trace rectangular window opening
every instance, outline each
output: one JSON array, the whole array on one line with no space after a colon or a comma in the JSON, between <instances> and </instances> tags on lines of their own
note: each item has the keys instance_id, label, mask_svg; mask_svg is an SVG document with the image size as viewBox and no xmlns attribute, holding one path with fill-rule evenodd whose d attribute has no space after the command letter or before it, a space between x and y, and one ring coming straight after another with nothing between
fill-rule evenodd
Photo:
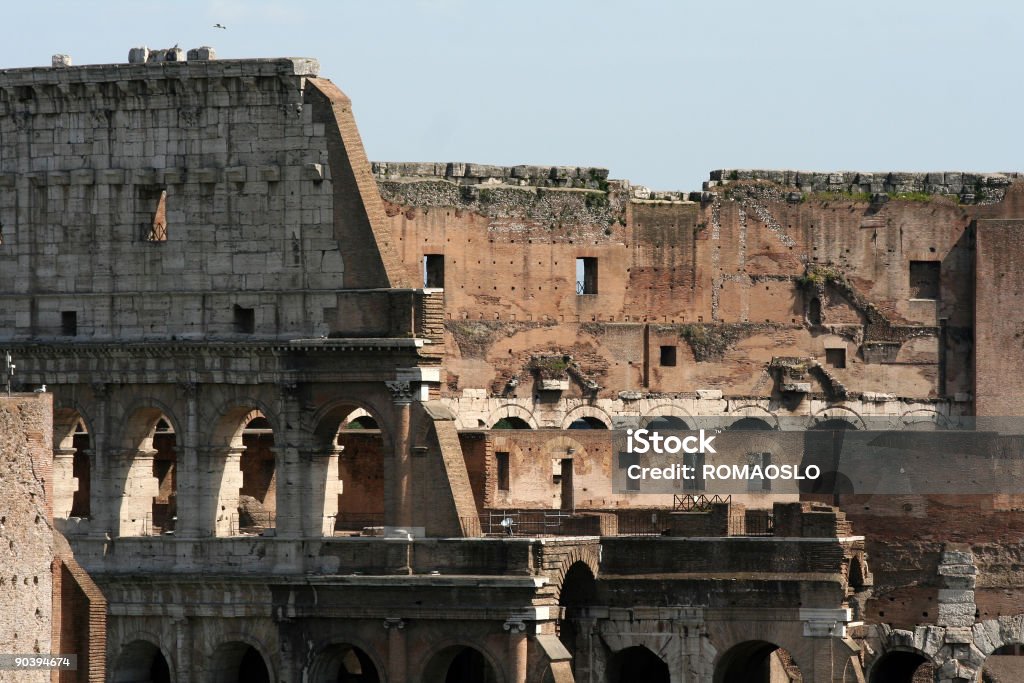
<instances>
[{"instance_id":1,"label":"rectangular window opening","mask_svg":"<svg viewBox=\"0 0 1024 683\"><path fill-rule=\"evenodd\" d=\"M142 229L142 236L144 240L152 242L162 242L167 241L168 230L167 217L167 192L165 188L151 185L142 185L137 187L136 194L136 213Z\"/></svg>"},{"instance_id":2,"label":"rectangular window opening","mask_svg":"<svg viewBox=\"0 0 1024 683\"><path fill-rule=\"evenodd\" d=\"M910 261L910 299L939 299L941 263L937 261Z\"/></svg>"},{"instance_id":3,"label":"rectangular window opening","mask_svg":"<svg viewBox=\"0 0 1024 683\"><path fill-rule=\"evenodd\" d=\"M236 333L245 334L252 334L255 330L255 312L253 308L248 308L234 305L234 329Z\"/></svg>"},{"instance_id":4,"label":"rectangular window opening","mask_svg":"<svg viewBox=\"0 0 1024 683\"><path fill-rule=\"evenodd\" d=\"M842 348L830 348L825 350L825 355L826 365L836 368L841 369L846 367L846 349Z\"/></svg>"},{"instance_id":5,"label":"rectangular window opening","mask_svg":"<svg viewBox=\"0 0 1024 683\"><path fill-rule=\"evenodd\" d=\"M625 452L619 452L619 467L623 472L623 476L626 483L626 491L640 491L640 480L628 477L628 468L639 463L639 455L635 453Z\"/></svg>"},{"instance_id":6,"label":"rectangular window opening","mask_svg":"<svg viewBox=\"0 0 1024 683\"><path fill-rule=\"evenodd\" d=\"M660 346L660 365L666 367L674 367L677 363L677 346Z\"/></svg>"},{"instance_id":7,"label":"rectangular window opening","mask_svg":"<svg viewBox=\"0 0 1024 683\"><path fill-rule=\"evenodd\" d=\"M693 453L695 454L684 453L684 465L693 468L691 476L693 478L683 480L683 489L686 491L701 491L705 490L705 481L703 471L705 463L705 454L701 453Z\"/></svg>"},{"instance_id":8,"label":"rectangular window opening","mask_svg":"<svg viewBox=\"0 0 1024 683\"><path fill-rule=\"evenodd\" d=\"M578 295L593 295L598 293L598 259L594 257L581 257L576 259L576 290Z\"/></svg>"},{"instance_id":9,"label":"rectangular window opening","mask_svg":"<svg viewBox=\"0 0 1024 683\"><path fill-rule=\"evenodd\" d=\"M495 452L497 467L497 487L499 491L510 491L509 452Z\"/></svg>"},{"instance_id":10,"label":"rectangular window opening","mask_svg":"<svg viewBox=\"0 0 1024 683\"><path fill-rule=\"evenodd\" d=\"M64 336L77 336L77 311L61 311L61 334Z\"/></svg>"},{"instance_id":11,"label":"rectangular window opening","mask_svg":"<svg viewBox=\"0 0 1024 683\"><path fill-rule=\"evenodd\" d=\"M748 464L752 467L759 466L763 474L765 468L771 465L772 459L770 452L756 452L747 454ZM748 491L753 492L771 492L771 480L767 478L757 478L751 477L748 481Z\"/></svg>"},{"instance_id":12,"label":"rectangular window opening","mask_svg":"<svg viewBox=\"0 0 1024 683\"><path fill-rule=\"evenodd\" d=\"M444 288L444 255L440 254L426 254L424 257L424 287L431 288Z\"/></svg>"}]
</instances>

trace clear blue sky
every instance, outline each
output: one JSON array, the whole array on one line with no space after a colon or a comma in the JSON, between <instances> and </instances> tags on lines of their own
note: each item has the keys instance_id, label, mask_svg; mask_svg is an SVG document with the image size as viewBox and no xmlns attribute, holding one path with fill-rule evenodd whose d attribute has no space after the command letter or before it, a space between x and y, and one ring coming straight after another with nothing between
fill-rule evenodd
<instances>
[{"instance_id":1,"label":"clear blue sky","mask_svg":"<svg viewBox=\"0 0 1024 683\"><path fill-rule=\"evenodd\" d=\"M5 4L0 13L5 30L0 46L0 68L49 64L51 53L68 52L77 64L125 62L131 45L156 47L213 45L221 58L307 56L320 58L322 72L351 96L366 148L371 159L461 161L606 166L613 176L660 189L698 189L710 169L726 167L793 168L816 170L1024 170L1021 112L1024 108L1024 3L904 2L733 2L558 0L443 0L296 2L241 0L116 2L22 2Z\"/></svg>"}]
</instances>

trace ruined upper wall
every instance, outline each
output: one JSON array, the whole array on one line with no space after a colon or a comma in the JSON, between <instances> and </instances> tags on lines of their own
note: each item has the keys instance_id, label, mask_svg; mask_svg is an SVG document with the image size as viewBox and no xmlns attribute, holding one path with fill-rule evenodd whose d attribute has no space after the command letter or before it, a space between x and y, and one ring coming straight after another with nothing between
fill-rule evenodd
<instances>
[{"instance_id":1,"label":"ruined upper wall","mask_svg":"<svg viewBox=\"0 0 1024 683\"><path fill-rule=\"evenodd\" d=\"M337 289L386 287L396 284L381 257L386 228L376 229L383 211L353 120L350 101L328 81L316 78L320 65L313 59L284 59L166 62L0 71L0 327L0 337L22 339L70 336L87 339L205 338L249 334L280 337L315 336L336 331Z\"/></svg>"},{"instance_id":2,"label":"ruined upper wall","mask_svg":"<svg viewBox=\"0 0 1024 683\"><path fill-rule=\"evenodd\" d=\"M1022 176L1017 172L987 173L952 171L928 172L907 172L893 171L871 172L850 171L824 172L781 170L723 169L710 172L710 180L703 185L706 191L738 181L768 181L806 193L828 192L855 195L875 195L884 194L893 196L923 194L955 196L961 204L992 204L1001 202L1014 179Z\"/></svg>"}]
</instances>

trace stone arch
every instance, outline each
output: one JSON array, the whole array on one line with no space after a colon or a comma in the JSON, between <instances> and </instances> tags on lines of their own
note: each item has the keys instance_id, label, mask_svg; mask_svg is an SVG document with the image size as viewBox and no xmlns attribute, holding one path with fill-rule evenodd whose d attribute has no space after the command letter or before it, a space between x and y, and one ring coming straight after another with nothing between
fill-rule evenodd
<instances>
[{"instance_id":1,"label":"stone arch","mask_svg":"<svg viewBox=\"0 0 1024 683\"><path fill-rule=\"evenodd\" d=\"M591 544L589 545L575 545L561 560L558 566L553 571L549 570L548 575L555 590L556 600L560 598L563 585L566 576L571 568L578 564L582 564L588 568L595 579L599 576L599 544Z\"/></svg>"},{"instance_id":2,"label":"stone arch","mask_svg":"<svg viewBox=\"0 0 1024 683\"><path fill-rule=\"evenodd\" d=\"M594 605L597 599L595 573L585 561L575 561L567 569L558 588L558 603L561 613L556 625L558 638L574 658L577 650L578 631L577 622L581 610Z\"/></svg>"},{"instance_id":3,"label":"stone arch","mask_svg":"<svg viewBox=\"0 0 1024 683\"><path fill-rule=\"evenodd\" d=\"M275 662L270 655L270 649L263 643L254 637L236 632L231 634L225 634L219 642L210 649L206 661L209 667L205 679L213 683L276 683L277 679ZM249 675L242 677L242 667L246 665L246 658L250 657L252 663L252 652L257 654L266 672L266 679L261 680L258 676Z\"/></svg>"},{"instance_id":4,"label":"stone arch","mask_svg":"<svg viewBox=\"0 0 1024 683\"><path fill-rule=\"evenodd\" d=\"M944 430L952 428L952 424L948 417L933 409L925 408L917 408L906 411L897 418L896 428L903 430L917 430L923 428L928 431L935 430Z\"/></svg>"},{"instance_id":5,"label":"stone arch","mask_svg":"<svg viewBox=\"0 0 1024 683\"><path fill-rule=\"evenodd\" d=\"M985 659L981 667L979 682L986 683L1020 680L1024 674L1024 644L1018 637L999 646L992 648L991 652L984 653ZM979 639L974 639L977 645Z\"/></svg>"},{"instance_id":6,"label":"stone arch","mask_svg":"<svg viewBox=\"0 0 1024 683\"><path fill-rule=\"evenodd\" d=\"M374 404L364 400L345 397L336 397L321 405L309 419L306 427L309 432L314 435L314 447L325 447L331 445L331 437L337 434L338 430L342 428L347 420L366 415L373 419L376 423L378 428L390 443L391 429L390 415Z\"/></svg>"},{"instance_id":7,"label":"stone arch","mask_svg":"<svg viewBox=\"0 0 1024 683\"><path fill-rule=\"evenodd\" d=\"M699 424L700 420L685 410L673 404L667 403L656 404L648 409L641 418L639 424L639 428L648 428L651 422L659 418L673 418L680 420L686 424L685 428L673 426L670 429L682 429L691 430L699 428Z\"/></svg>"},{"instance_id":8,"label":"stone arch","mask_svg":"<svg viewBox=\"0 0 1024 683\"><path fill-rule=\"evenodd\" d=\"M772 668L780 667L788 672L794 668L799 672L799 664L790 651L774 642L766 640L748 640L735 644L720 654L715 663L713 683L767 683L772 680L771 673Z\"/></svg>"},{"instance_id":9,"label":"stone arch","mask_svg":"<svg viewBox=\"0 0 1024 683\"><path fill-rule=\"evenodd\" d=\"M91 489L92 485L94 437L91 419L77 402L62 402L54 409L53 422L53 514L55 519L88 518L92 515ZM72 528L66 526L63 530L67 534Z\"/></svg>"},{"instance_id":10,"label":"stone arch","mask_svg":"<svg viewBox=\"0 0 1024 683\"><path fill-rule=\"evenodd\" d=\"M733 429L735 425L744 419L750 418L762 420L773 430L781 430L779 421L776 415L768 409L762 406L755 404L746 404L744 405L735 407L726 414L730 421L726 429Z\"/></svg>"},{"instance_id":11,"label":"stone arch","mask_svg":"<svg viewBox=\"0 0 1024 683\"><path fill-rule=\"evenodd\" d=\"M263 529L276 525L276 479L278 471L277 444L281 434L277 417L264 402L247 396L223 402L213 414L211 422L206 428L200 454L200 469L209 488L200 500L199 527L216 536L230 536L244 533L262 533Z\"/></svg>"},{"instance_id":12,"label":"stone arch","mask_svg":"<svg viewBox=\"0 0 1024 683\"><path fill-rule=\"evenodd\" d=\"M887 649L872 660L865 673L868 683L911 683L921 666L930 667L933 679L937 663L923 651L910 647L898 646Z\"/></svg>"},{"instance_id":13,"label":"stone arch","mask_svg":"<svg viewBox=\"0 0 1024 683\"><path fill-rule=\"evenodd\" d=\"M119 536L151 535L171 531L176 527L177 509L178 454L180 447L178 436L181 432L180 421L167 405L158 400L148 397L137 400L120 420L119 438L113 441L121 446L112 450L112 471L121 497L115 504L117 515L115 522Z\"/></svg>"},{"instance_id":14,"label":"stone arch","mask_svg":"<svg viewBox=\"0 0 1024 683\"><path fill-rule=\"evenodd\" d=\"M612 429L612 421L608 413L594 406L588 405L581 405L571 410L567 413L562 421L561 429L566 430L577 420L585 418L596 420L603 424L605 429Z\"/></svg>"},{"instance_id":15,"label":"stone arch","mask_svg":"<svg viewBox=\"0 0 1024 683\"><path fill-rule=\"evenodd\" d=\"M326 402L310 417L308 430L313 435L309 456L310 480L312 484L312 494L305 515L308 536L360 533L364 528L382 526L392 496L394 438L388 427L390 417L373 404L362 400L339 397ZM344 429L353 415L369 417L378 427L353 430Z\"/></svg>"},{"instance_id":16,"label":"stone arch","mask_svg":"<svg viewBox=\"0 0 1024 683\"><path fill-rule=\"evenodd\" d=\"M730 679L724 676L741 660L750 661L760 655L767 655L779 648L785 649L798 666L819 666L822 662L815 656L823 653L816 648L823 642L817 638L809 638L804 635L807 622L793 618L782 618L763 621L738 620L708 623L706 649L706 670L710 680L716 683L747 683L747 678ZM833 645L829 647L832 664L843 667L854 652L839 639L831 638Z\"/></svg>"},{"instance_id":17,"label":"stone arch","mask_svg":"<svg viewBox=\"0 0 1024 683\"><path fill-rule=\"evenodd\" d=\"M1008 619L1006 618L996 620L992 619L980 622L974 627L987 636L986 638L975 638L975 645L984 656L988 657L998 649L1010 646L1024 645L1024 616L1020 615Z\"/></svg>"},{"instance_id":18,"label":"stone arch","mask_svg":"<svg viewBox=\"0 0 1024 683\"><path fill-rule=\"evenodd\" d=\"M169 683L177 678L175 673L173 661L167 652L158 644L159 640L151 634L135 634L135 638L121 647L111 669L110 678L111 683L132 683L145 680L154 683Z\"/></svg>"},{"instance_id":19,"label":"stone arch","mask_svg":"<svg viewBox=\"0 0 1024 683\"><path fill-rule=\"evenodd\" d=\"M151 398L144 398L133 402L131 409L126 411L120 421L120 427L117 432L118 438L111 441L123 448L127 449L151 446L152 433L158 421L162 418L167 420L175 434L183 434L180 421L170 407L161 401Z\"/></svg>"},{"instance_id":20,"label":"stone arch","mask_svg":"<svg viewBox=\"0 0 1024 683\"><path fill-rule=\"evenodd\" d=\"M340 637L321 644L316 647L309 670L309 683L351 683L384 683L386 670L382 656L362 639ZM342 679L340 675L345 669L350 676ZM373 668L372 672L366 670L368 664Z\"/></svg>"},{"instance_id":21,"label":"stone arch","mask_svg":"<svg viewBox=\"0 0 1024 683\"><path fill-rule=\"evenodd\" d=\"M834 406L818 410L810 416L809 428L814 429L823 428L828 429L828 427L820 427L818 426L834 420L840 420L849 423L854 429L861 430L865 430L866 426L864 420L860 414L850 408L843 406Z\"/></svg>"},{"instance_id":22,"label":"stone arch","mask_svg":"<svg viewBox=\"0 0 1024 683\"><path fill-rule=\"evenodd\" d=\"M53 443L55 448L70 446L71 444L69 440L72 435L77 422L81 421L90 435L94 433L93 426L94 422L91 415L80 402L60 400L55 403L53 419L54 434Z\"/></svg>"},{"instance_id":23,"label":"stone arch","mask_svg":"<svg viewBox=\"0 0 1024 683\"><path fill-rule=\"evenodd\" d=\"M482 644L470 644L463 641L447 639L433 648L423 660L425 664L417 683L505 683L506 679L503 668L498 664L501 660L495 656ZM473 664L486 664L483 676L478 673L472 677L451 677L451 666L458 665L455 660L464 654L467 650L479 656L479 661Z\"/></svg>"},{"instance_id":24,"label":"stone arch","mask_svg":"<svg viewBox=\"0 0 1024 683\"><path fill-rule=\"evenodd\" d=\"M254 413L260 413L269 423L271 428L275 434L281 434L279 416L264 401L248 396L241 396L221 403L211 416L207 427L201 431L202 444L207 447L220 448L241 447L241 432Z\"/></svg>"},{"instance_id":25,"label":"stone arch","mask_svg":"<svg viewBox=\"0 0 1024 683\"><path fill-rule=\"evenodd\" d=\"M538 429L538 424L536 419L532 412L522 406L515 404L506 404L494 410L489 415L486 422L488 429L492 429L495 424L503 418L519 418L528 424L530 429Z\"/></svg>"}]
</instances>

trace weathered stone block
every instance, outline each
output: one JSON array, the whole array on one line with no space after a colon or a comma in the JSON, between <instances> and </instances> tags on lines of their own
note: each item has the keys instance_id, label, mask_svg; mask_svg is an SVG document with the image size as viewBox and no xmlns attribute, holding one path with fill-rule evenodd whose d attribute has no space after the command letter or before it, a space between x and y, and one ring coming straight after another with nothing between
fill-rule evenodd
<instances>
[{"instance_id":1,"label":"weathered stone block","mask_svg":"<svg viewBox=\"0 0 1024 683\"><path fill-rule=\"evenodd\" d=\"M189 49L186 57L190 61L210 61L216 59L216 53L213 47L206 46Z\"/></svg>"}]
</instances>

